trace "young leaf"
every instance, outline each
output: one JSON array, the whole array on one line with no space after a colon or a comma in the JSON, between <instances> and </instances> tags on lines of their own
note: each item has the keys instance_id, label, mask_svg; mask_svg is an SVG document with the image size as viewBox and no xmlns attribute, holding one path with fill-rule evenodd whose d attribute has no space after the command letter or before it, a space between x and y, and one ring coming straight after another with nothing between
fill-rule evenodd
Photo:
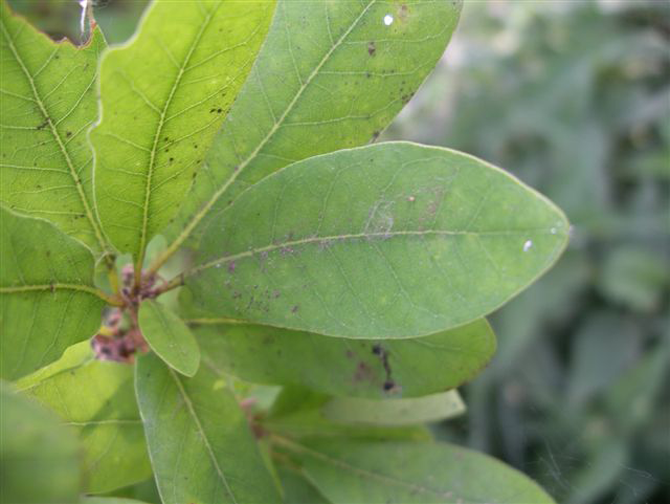
<instances>
[{"instance_id":1,"label":"young leaf","mask_svg":"<svg viewBox=\"0 0 670 504\"><path fill-rule=\"evenodd\" d=\"M194 376L198 369L200 362L200 351L197 341L186 324L180 318L158 302L148 299L141 303L139 311L139 324L143 335L149 345L156 354L175 370L187 376Z\"/></svg>"},{"instance_id":2,"label":"young leaf","mask_svg":"<svg viewBox=\"0 0 670 504\"><path fill-rule=\"evenodd\" d=\"M106 492L144 480L152 474L147 453L142 424L136 404L133 387L133 369L130 365L95 360L88 341L78 345L88 347L88 354L81 353L81 360L76 366L69 365L63 370L34 383L23 389L23 393L35 398L41 403L57 413L64 423L75 427L85 454L83 462L85 490L91 493ZM52 367L57 365L62 361L57 361ZM22 384L29 380L22 380Z\"/></svg>"},{"instance_id":3,"label":"young leaf","mask_svg":"<svg viewBox=\"0 0 670 504\"><path fill-rule=\"evenodd\" d=\"M374 442L335 440L319 440L303 445L280 438L277 443L301 458L304 473L325 497L335 504L364 503L368 504L383 503L423 504L438 503L553 504L553 500L534 482L522 474L485 455L444 443Z\"/></svg>"},{"instance_id":4,"label":"young leaf","mask_svg":"<svg viewBox=\"0 0 670 504\"><path fill-rule=\"evenodd\" d=\"M417 424L448 419L462 414L466 408L460 396L456 390L449 391L422 397L408 399L378 400L344 397L333 398L323 406L322 411L325 417L336 422L356 423L388 426Z\"/></svg>"},{"instance_id":5,"label":"young leaf","mask_svg":"<svg viewBox=\"0 0 670 504\"><path fill-rule=\"evenodd\" d=\"M200 504L255 503L269 504L280 500L273 482L265 467L243 413L223 381L203 366L194 378L188 379L181 377L154 355L150 354L139 359L136 372L136 392L156 480L164 504L181 504L195 502Z\"/></svg>"},{"instance_id":6,"label":"young leaf","mask_svg":"<svg viewBox=\"0 0 670 504\"><path fill-rule=\"evenodd\" d=\"M98 57L106 45L99 29L94 30L90 41L79 49L66 40L56 43L37 31L20 17L12 15L4 0L0 8L0 52L2 56L0 79L0 132L2 183L0 187L0 203L19 213L50 220L66 233L76 237L96 251L104 250L106 246L92 204L92 153L86 138L86 132L97 116L95 85Z\"/></svg>"},{"instance_id":7,"label":"young leaf","mask_svg":"<svg viewBox=\"0 0 670 504\"><path fill-rule=\"evenodd\" d=\"M467 323L490 313L533 282L553 264L567 243L568 224L561 211L539 194L501 170L471 156L449 150L401 142L383 144L333 153L293 164L252 187L210 224L200 246L196 267L185 280L196 306L202 313L336 336L355 338L403 338L430 334Z\"/></svg>"},{"instance_id":8,"label":"young leaf","mask_svg":"<svg viewBox=\"0 0 670 504\"><path fill-rule=\"evenodd\" d=\"M18 216L4 209L0 209L0 291L0 378L17 379L59 358L65 349L71 345L92 336L100 326L103 302L93 284L93 257L87 248L79 242L63 234L47 221Z\"/></svg>"},{"instance_id":9,"label":"young leaf","mask_svg":"<svg viewBox=\"0 0 670 504\"><path fill-rule=\"evenodd\" d=\"M0 499L1 503L50 504L78 502L80 478L77 441L71 430L58 424L56 418L33 402L16 394L6 383L0 381Z\"/></svg>"},{"instance_id":10,"label":"young leaf","mask_svg":"<svg viewBox=\"0 0 670 504\"><path fill-rule=\"evenodd\" d=\"M162 229L175 214L178 207L175 203L182 198L247 74L267 31L274 8L274 1L175 1L157 0L152 5L142 21L137 34L129 43L106 53L101 63L101 122L91 133L96 155L95 178L96 201L103 226L112 243L122 252L132 252L137 266L141 266L146 245L154 234Z\"/></svg>"},{"instance_id":11,"label":"young leaf","mask_svg":"<svg viewBox=\"0 0 670 504\"><path fill-rule=\"evenodd\" d=\"M290 385L301 385L326 394L369 398L394 397L416 397L454 388L471 378L484 367L494 354L496 346L494 334L486 321L481 319L467 325L421 338L386 341L382 344L373 340L355 340L326 337L316 334L262 326L239 324L202 325L194 329L205 359L218 369L255 383Z\"/></svg>"},{"instance_id":12,"label":"young leaf","mask_svg":"<svg viewBox=\"0 0 670 504\"><path fill-rule=\"evenodd\" d=\"M410 0L395 2L368 0L360 2L309 2L280 0L270 32L251 73L214 144L204 167L168 236L177 236L168 252L173 251L197 228L197 234L204 230L209 217L220 211L245 188L292 162L339 149L363 145L376 139L413 95L441 57L459 19L461 2Z\"/></svg>"}]
</instances>

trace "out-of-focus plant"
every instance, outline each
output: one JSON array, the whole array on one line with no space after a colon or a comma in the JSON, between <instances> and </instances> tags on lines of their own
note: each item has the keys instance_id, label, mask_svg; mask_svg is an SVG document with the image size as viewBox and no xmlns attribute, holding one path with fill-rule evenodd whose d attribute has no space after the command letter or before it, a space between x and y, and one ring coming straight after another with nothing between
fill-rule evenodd
<instances>
[{"instance_id":1,"label":"out-of-focus plant","mask_svg":"<svg viewBox=\"0 0 670 504\"><path fill-rule=\"evenodd\" d=\"M667 391L660 388L668 376L670 225L670 50L670 6L664 2L506 2L470 4L448 57L386 135L453 146L507 167L561 204L574 226L571 248L554 270L493 320L500 338L499 355L481 379L468 388L470 415L462 429L444 428L444 436L469 439L471 444L503 458L539 478L564 503L615 503L667 502L670 473L670 410Z\"/></svg>"}]
</instances>

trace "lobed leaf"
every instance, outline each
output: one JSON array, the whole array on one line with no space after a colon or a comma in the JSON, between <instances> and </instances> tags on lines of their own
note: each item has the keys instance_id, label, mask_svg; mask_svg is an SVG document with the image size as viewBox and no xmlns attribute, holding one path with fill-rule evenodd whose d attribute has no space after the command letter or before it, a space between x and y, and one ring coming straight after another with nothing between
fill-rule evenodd
<instances>
[{"instance_id":1,"label":"lobed leaf","mask_svg":"<svg viewBox=\"0 0 670 504\"><path fill-rule=\"evenodd\" d=\"M200 351L197 341L186 324L175 314L161 304L148 298L140 304L139 313L139 325L143 335L152 350L171 367L177 371L187 376L192 376L196 374L200 363Z\"/></svg>"},{"instance_id":2,"label":"lobed leaf","mask_svg":"<svg viewBox=\"0 0 670 504\"><path fill-rule=\"evenodd\" d=\"M201 504L250 503L269 504L280 500L273 482L266 468L247 424L247 420L223 381L203 366L193 379L187 379L178 375L152 353L139 359L136 372L136 392L158 489L164 504L180 504L194 502Z\"/></svg>"},{"instance_id":3,"label":"lobed leaf","mask_svg":"<svg viewBox=\"0 0 670 504\"><path fill-rule=\"evenodd\" d=\"M521 503L550 504L554 502L537 484L519 472L485 455L444 443L378 442L338 440L320 440L304 445L285 440L278 442L300 458L304 474L328 500L336 504L364 503L368 504L383 503L423 504L436 503L470 503L517 504Z\"/></svg>"},{"instance_id":4,"label":"lobed leaf","mask_svg":"<svg viewBox=\"0 0 670 504\"><path fill-rule=\"evenodd\" d=\"M495 337L487 322L482 319L464 326L421 338L386 341L382 344L374 340L355 340L325 337L316 334L262 326L239 324L205 324L194 329L205 360L218 369L254 383L301 385L330 395L372 398L401 396L412 397L430 394L457 387L480 371L492 357L496 349Z\"/></svg>"},{"instance_id":5,"label":"lobed leaf","mask_svg":"<svg viewBox=\"0 0 670 504\"><path fill-rule=\"evenodd\" d=\"M8 384L0 381L0 473L1 503L42 504L58 504L78 501L80 478L77 441L71 430L58 424L56 418L32 401L18 395Z\"/></svg>"},{"instance_id":6,"label":"lobed leaf","mask_svg":"<svg viewBox=\"0 0 670 504\"><path fill-rule=\"evenodd\" d=\"M96 493L106 492L141 481L150 476L151 472L142 425L135 399L133 385L133 369L130 365L96 360L88 342L83 342L68 350L64 358L51 365L55 368L74 354L79 354L79 361L75 366L71 360L62 364L63 369L41 379L22 379L23 393L36 399L45 406L56 412L64 424L75 428L84 451L83 467L85 492Z\"/></svg>"},{"instance_id":7,"label":"lobed leaf","mask_svg":"<svg viewBox=\"0 0 670 504\"><path fill-rule=\"evenodd\" d=\"M78 241L63 234L47 221L19 216L7 210L0 208L0 327L0 378L16 379L58 359L66 348L95 334L100 325L103 302L93 284L94 259L89 250Z\"/></svg>"},{"instance_id":8,"label":"lobed leaf","mask_svg":"<svg viewBox=\"0 0 670 504\"><path fill-rule=\"evenodd\" d=\"M127 44L107 52L101 62L101 122L91 133L96 155L96 201L103 227L113 244L122 252L133 253L137 265L141 266L145 248L152 236L162 229L175 214L180 200L187 190L210 144L248 73L267 31L274 8L274 2L249 0L181 1L157 0L149 8L134 38Z\"/></svg>"},{"instance_id":9,"label":"lobed leaf","mask_svg":"<svg viewBox=\"0 0 670 504\"><path fill-rule=\"evenodd\" d=\"M341 151L295 163L254 186L210 224L200 246L195 268L185 279L196 309L213 317L222 317L349 338L405 338L431 334L465 324L492 312L537 279L554 263L567 243L568 225L561 211L543 197L504 172L476 158L453 151L400 142Z\"/></svg>"},{"instance_id":10,"label":"lobed leaf","mask_svg":"<svg viewBox=\"0 0 670 504\"><path fill-rule=\"evenodd\" d=\"M182 209L167 235L176 239L171 246L171 252L192 233L199 236L209 219L221 211L246 188L288 164L316 155L365 144L375 140L409 100L442 56L459 19L461 2L424 0L343 2L299 0L280 0L271 29L250 75L224 124Z\"/></svg>"},{"instance_id":11,"label":"lobed leaf","mask_svg":"<svg viewBox=\"0 0 670 504\"><path fill-rule=\"evenodd\" d=\"M95 89L98 59L106 44L99 29L94 30L90 40L85 46L78 48L66 40L56 43L36 30L20 17L11 14L4 0L0 8L0 67L0 132L2 183L0 187L0 203L19 213L50 220L66 233L79 239L98 252L107 248L92 204L92 152L85 133L97 117L97 103Z\"/></svg>"}]
</instances>

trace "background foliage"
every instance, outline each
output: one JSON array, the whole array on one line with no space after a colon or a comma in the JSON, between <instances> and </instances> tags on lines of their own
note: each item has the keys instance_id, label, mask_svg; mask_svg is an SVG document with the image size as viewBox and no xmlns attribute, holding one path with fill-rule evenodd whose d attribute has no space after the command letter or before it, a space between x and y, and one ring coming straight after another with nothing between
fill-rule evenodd
<instances>
[{"instance_id":1,"label":"background foliage","mask_svg":"<svg viewBox=\"0 0 670 504\"><path fill-rule=\"evenodd\" d=\"M670 498L670 395L667 387L670 340L670 78L670 6L664 2L538 2L466 2L462 21L443 62L382 139L406 139L463 150L508 169L563 207L574 226L571 247L555 269L492 319L500 346L491 366L464 390L468 414L435 427L437 435L485 451L515 466L540 482L560 503L661 503ZM77 39L78 8L75 2L13 2L13 6L55 37L67 35ZM95 14L110 43L126 39L132 32L145 2L116 0ZM128 491L149 501L152 488L138 487Z\"/></svg>"}]
</instances>

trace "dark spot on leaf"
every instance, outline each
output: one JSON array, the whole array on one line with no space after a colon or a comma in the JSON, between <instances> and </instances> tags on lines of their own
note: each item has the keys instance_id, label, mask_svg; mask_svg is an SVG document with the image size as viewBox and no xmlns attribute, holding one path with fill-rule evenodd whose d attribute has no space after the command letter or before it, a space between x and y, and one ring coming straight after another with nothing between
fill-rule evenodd
<instances>
[{"instance_id":1,"label":"dark spot on leaf","mask_svg":"<svg viewBox=\"0 0 670 504\"><path fill-rule=\"evenodd\" d=\"M231 261L228 266L228 271L229 273L233 273L235 270L236 266L235 261Z\"/></svg>"},{"instance_id":2,"label":"dark spot on leaf","mask_svg":"<svg viewBox=\"0 0 670 504\"><path fill-rule=\"evenodd\" d=\"M386 380L383 385L383 389L388 392L395 388L396 384L391 380Z\"/></svg>"},{"instance_id":3,"label":"dark spot on leaf","mask_svg":"<svg viewBox=\"0 0 670 504\"><path fill-rule=\"evenodd\" d=\"M299 309L299 306L298 305L294 305L291 310L292 313L296 313Z\"/></svg>"},{"instance_id":4,"label":"dark spot on leaf","mask_svg":"<svg viewBox=\"0 0 670 504\"><path fill-rule=\"evenodd\" d=\"M353 351L349 350L348 349L345 353L346 357L350 359L354 358L355 355Z\"/></svg>"},{"instance_id":5,"label":"dark spot on leaf","mask_svg":"<svg viewBox=\"0 0 670 504\"><path fill-rule=\"evenodd\" d=\"M66 137L68 138L72 136L72 132L70 131L66 131Z\"/></svg>"},{"instance_id":6,"label":"dark spot on leaf","mask_svg":"<svg viewBox=\"0 0 670 504\"><path fill-rule=\"evenodd\" d=\"M368 45L368 53L370 56L374 56L376 53L376 46L374 41L370 41Z\"/></svg>"},{"instance_id":7,"label":"dark spot on leaf","mask_svg":"<svg viewBox=\"0 0 670 504\"><path fill-rule=\"evenodd\" d=\"M221 114L223 110L221 109L223 108L218 108L217 111L217 113Z\"/></svg>"}]
</instances>

